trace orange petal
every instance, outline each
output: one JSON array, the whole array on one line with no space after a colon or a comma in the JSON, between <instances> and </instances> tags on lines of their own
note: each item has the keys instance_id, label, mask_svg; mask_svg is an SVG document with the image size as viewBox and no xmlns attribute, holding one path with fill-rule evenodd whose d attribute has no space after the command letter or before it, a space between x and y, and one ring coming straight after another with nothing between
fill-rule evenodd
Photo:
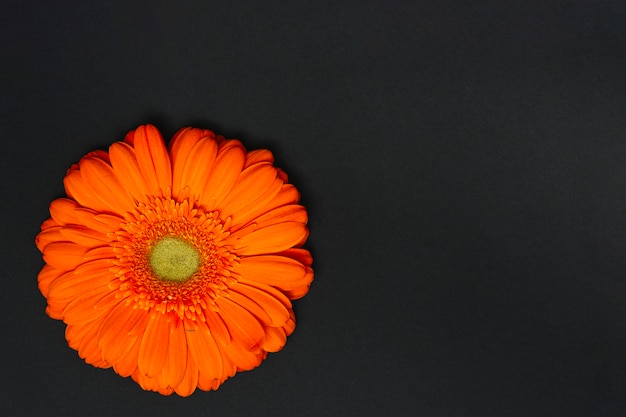
<instances>
[{"instance_id":1,"label":"orange petal","mask_svg":"<svg viewBox=\"0 0 626 417\"><path fill-rule=\"evenodd\" d=\"M62 226L54 226L56 227L51 227L44 230L37 235L35 239L35 243L39 251L43 253L46 246L53 242L60 242L68 240L61 234Z\"/></svg>"},{"instance_id":2,"label":"orange petal","mask_svg":"<svg viewBox=\"0 0 626 417\"><path fill-rule=\"evenodd\" d=\"M201 191L199 200L201 204L205 206L208 211L214 210L225 197L234 185L242 170L245 158L245 152L243 146L240 145L238 141L228 141L224 143L233 143L220 149L215 164L211 173L205 186Z\"/></svg>"},{"instance_id":3,"label":"orange petal","mask_svg":"<svg viewBox=\"0 0 626 417\"><path fill-rule=\"evenodd\" d=\"M172 167L172 191L174 198L178 197L180 192L188 185L183 182L183 171L188 159L192 155L191 151L199 140L206 137L213 140L215 135L211 131L193 128L188 128L180 129L173 137L169 144L169 150ZM196 190L195 195L199 194Z\"/></svg>"},{"instance_id":4,"label":"orange petal","mask_svg":"<svg viewBox=\"0 0 626 417\"><path fill-rule=\"evenodd\" d=\"M228 195L220 205L220 209L222 218L227 218L247 206L253 204L265 194L272 185L271 194L275 195L279 192L282 182L278 181L274 182L276 178L276 170L268 163L262 163L253 165L242 172L237 181ZM262 210L264 206L259 208Z\"/></svg>"},{"instance_id":5,"label":"orange petal","mask_svg":"<svg viewBox=\"0 0 626 417\"><path fill-rule=\"evenodd\" d=\"M282 349L286 342L286 335L284 331L281 327L270 327L266 329L266 335L265 340L263 345L263 349L268 352L276 352Z\"/></svg>"},{"instance_id":6,"label":"orange petal","mask_svg":"<svg viewBox=\"0 0 626 417\"><path fill-rule=\"evenodd\" d=\"M219 309L219 314L228 328L233 340L238 342L248 349L256 349L262 344L264 337L264 332L263 328L257 319L249 312L242 307L227 298L222 297L217 300L217 304Z\"/></svg>"},{"instance_id":7,"label":"orange petal","mask_svg":"<svg viewBox=\"0 0 626 417\"><path fill-rule=\"evenodd\" d=\"M198 382L198 369L195 363L191 357L191 354L188 350L187 355L188 355L186 363L185 372L183 378L179 384L174 388L176 393L182 397L186 397L192 394L195 390L197 386Z\"/></svg>"},{"instance_id":8,"label":"orange petal","mask_svg":"<svg viewBox=\"0 0 626 417\"><path fill-rule=\"evenodd\" d=\"M81 208L77 208L74 212L79 223L96 231L103 233L108 233L118 231L123 220L122 218L116 215L99 213L89 209Z\"/></svg>"},{"instance_id":9,"label":"orange petal","mask_svg":"<svg viewBox=\"0 0 626 417\"><path fill-rule=\"evenodd\" d=\"M148 323L140 345L138 364L140 372L144 375L155 378L161 371L165 362L169 340L169 325L166 315L161 313L153 313Z\"/></svg>"},{"instance_id":10,"label":"orange petal","mask_svg":"<svg viewBox=\"0 0 626 417\"><path fill-rule=\"evenodd\" d=\"M111 284L115 278L113 273L109 271L110 264L107 259L91 261L85 257L82 264L57 277L54 281L52 281L47 289L47 293L48 303L52 314L56 316L64 309L69 302L77 298L79 299L88 291L92 289L99 289L104 287L104 291L108 291Z\"/></svg>"},{"instance_id":11,"label":"orange petal","mask_svg":"<svg viewBox=\"0 0 626 417\"><path fill-rule=\"evenodd\" d=\"M223 353L229 360L232 363L236 366L238 370L250 370L258 366L265 357L267 353L259 348L257 349L250 350L240 341L235 341L230 345L224 349Z\"/></svg>"},{"instance_id":12,"label":"orange petal","mask_svg":"<svg viewBox=\"0 0 626 417\"><path fill-rule=\"evenodd\" d=\"M61 225L53 219L51 218L49 218L42 222L42 223L40 227L40 230L43 231L47 230L48 228L57 227Z\"/></svg>"},{"instance_id":13,"label":"orange petal","mask_svg":"<svg viewBox=\"0 0 626 417\"><path fill-rule=\"evenodd\" d=\"M50 285L49 294L49 298L68 299L78 298L82 294L92 290L91 289L108 286L115 278L115 274L106 270L98 272L86 273L78 273L75 271L71 271L61 276Z\"/></svg>"},{"instance_id":14,"label":"orange petal","mask_svg":"<svg viewBox=\"0 0 626 417\"><path fill-rule=\"evenodd\" d=\"M271 322L272 320L268 313L259 305L248 297L237 291L231 287L228 292L228 298L232 301L245 309L256 317L261 323L265 325Z\"/></svg>"},{"instance_id":15,"label":"orange petal","mask_svg":"<svg viewBox=\"0 0 626 417\"><path fill-rule=\"evenodd\" d=\"M287 298L280 292L270 287L259 288L241 283L237 283L230 288L231 294L238 293L247 298L255 304L258 305L270 320L264 320L264 324L272 326L281 326L285 324L290 316L287 307L292 307ZM241 303L240 304L245 308L254 313L254 312ZM260 318L256 313L255 315Z\"/></svg>"},{"instance_id":16,"label":"orange petal","mask_svg":"<svg viewBox=\"0 0 626 417\"><path fill-rule=\"evenodd\" d=\"M83 157L88 158L96 158L101 160L108 164L110 164L110 160L109 156L107 152L103 150L95 150L88 153Z\"/></svg>"},{"instance_id":17,"label":"orange petal","mask_svg":"<svg viewBox=\"0 0 626 417\"><path fill-rule=\"evenodd\" d=\"M257 149L259 150L254 150L247 153L245 162L244 169L254 164L266 162L273 164L274 158L272 152L266 149Z\"/></svg>"},{"instance_id":18,"label":"orange petal","mask_svg":"<svg viewBox=\"0 0 626 417\"><path fill-rule=\"evenodd\" d=\"M141 373L140 369L136 369L132 376L132 377L144 390L157 392L167 395L171 394L172 390L167 388L162 385L158 378L154 377L150 377Z\"/></svg>"},{"instance_id":19,"label":"orange petal","mask_svg":"<svg viewBox=\"0 0 626 417\"><path fill-rule=\"evenodd\" d=\"M98 335L98 344L102 350L103 358L109 363L114 365L121 361L130 351L139 338L138 334L132 334L131 331L146 313L145 311L135 308L122 300L111 311L103 320Z\"/></svg>"},{"instance_id":20,"label":"orange petal","mask_svg":"<svg viewBox=\"0 0 626 417\"><path fill-rule=\"evenodd\" d=\"M296 260L306 266L311 266L313 261L310 253L307 249L299 248L292 248L278 254L278 255L288 257Z\"/></svg>"},{"instance_id":21,"label":"orange petal","mask_svg":"<svg viewBox=\"0 0 626 417\"><path fill-rule=\"evenodd\" d=\"M231 231L235 231L239 228L253 221L268 211L268 207L272 204L273 200L280 189L282 182L280 179L276 178L266 191L255 200L251 202L247 205L239 209L232 214L232 222Z\"/></svg>"},{"instance_id":22,"label":"orange petal","mask_svg":"<svg viewBox=\"0 0 626 417\"><path fill-rule=\"evenodd\" d=\"M112 246L108 245L106 246L98 247L89 249L85 255L84 258L89 261L93 260L102 259L106 259L110 260L114 259L116 255L114 250Z\"/></svg>"},{"instance_id":23,"label":"orange petal","mask_svg":"<svg viewBox=\"0 0 626 417\"><path fill-rule=\"evenodd\" d=\"M259 282L271 285L288 283L301 280L305 275L305 268L301 263L293 259L282 256L272 255L257 256L242 257L238 265L235 270L246 278Z\"/></svg>"},{"instance_id":24,"label":"orange petal","mask_svg":"<svg viewBox=\"0 0 626 417\"><path fill-rule=\"evenodd\" d=\"M310 288L311 282L313 281L314 273L312 268L306 266L307 272L305 277L302 281L301 285L293 288L284 290L286 296L291 300L295 300L300 298L307 294Z\"/></svg>"},{"instance_id":25,"label":"orange petal","mask_svg":"<svg viewBox=\"0 0 626 417\"><path fill-rule=\"evenodd\" d=\"M205 319L210 331L215 338L218 343L224 346L229 345L231 340L230 334L224 322L221 318L216 312L206 309L204 312Z\"/></svg>"},{"instance_id":26,"label":"orange petal","mask_svg":"<svg viewBox=\"0 0 626 417\"><path fill-rule=\"evenodd\" d=\"M77 222L73 213L74 209L78 207L78 203L72 200L64 198L60 198L53 201L50 205L50 213L53 219L60 225L65 225Z\"/></svg>"},{"instance_id":27,"label":"orange petal","mask_svg":"<svg viewBox=\"0 0 626 417\"><path fill-rule=\"evenodd\" d=\"M77 295L73 294L66 295L63 297L55 296L54 291L51 295L50 289L57 285L57 281L61 280L72 279L75 275L75 271L67 271L57 277L55 280L51 282L48 288L47 301L48 305L46 311L49 316L56 319L63 319L65 310L69 303L76 299Z\"/></svg>"},{"instance_id":28,"label":"orange petal","mask_svg":"<svg viewBox=\"0 0 626 417\"><path fill-rule=\"evenodd\" d=\"M198 197L206 200L206 196L201 195L208 180L212 169L215 163L217 152L217 144L212 138L204 138L196 142L186 159L184 166L181 172L180 185L181 189L185 187L189 187L192 193Z\"/></svg>"},{"instance_id":29,"label":"orange petal","mask_svg":"<svg viewBox=\"0 0 626 417\"><path fill-rule=\"evenodd\" d=\"M177 323L178 324L171 323L170 330L167 357L160 376L158 378L162 384L165 384L174 387L180 383L185 373L187 357L187 344L185 330L181 322Z\"/></svg>"},{"instance_id":30,"label":"orange petal","mask_svg":"<svg viewBox=\"0 0 626 417\"><path fill-rule=\"evenodd\" d=\"M298 190L291 184L284 183L279 193L273 201L273 208L278 207L289 204L295 204L299 202L300 198L300 194Z\"/></svg>"},{"instance_id":31,"label":"orange petal","mask_svg":"<svg viewBox=\"0 0 626 417\"><path fill-rule=\"evenodd\" d=\"M242 236L251 232L277 223L288 222L298 222L306 225L308 218L306 210L303 206L292 204L276 208L266 212L252 220L251 222L240 229L233 228L233 232Z\"/></svg>"},{"instance_id":32,"label":"orange petal","mask_svg":"<svg viewBox=\"0 0 626 417\"><path fill-rule=\"evenodd\" d=\"M102 246L109 243L110 240L106 234L81 226L65 226L60 230L60 234L65 238L64 240L70 241L85 247L95 247Z\"/></svg>"},{"instance_id":33,"label":"orange petal","mask_svg":"<svg viewBox=\"0 0 626 417\"><path fill-rule=\"evenodd\" d=\"M105 368L111 367L108 363L102 359L101 351L97 345L97 340L96 336L98 331L100 322L98 321L91 321L87 325L75 326L68 326L66 329L66 338L70 346L78 351L79 357L85 360L85 362L96 367Z\"/></svg>"},{"instance_id":34,"label":"orange petal","mask_svg":"<svg viewBox=\"0 0 626 417\"><path fill-rule=\"evenodd\" d=\"M131 345L129 350L114 366L115 371L121 376L126 377L133 375L138 369L138 359L141 340L147 325L150 319L150 315L145 311L141 310L142 314L140 314L138 320L128 333L128 337L135 341Z\"/></svg>"},{"instance_id":35,"label":"orange petal","mask_svg":"<svg viewBox=\"0 0 626 417\"><path fill-rule=\"evenodd\" d=\"M101 320L96 320L76 327L84 327L89 329L84 335L78 347L79 356L84 359L88 363L98 367L107 368L111 366L111 364L105 361L102 356L102 350L98 345L98 340L97 336L102 322ZM95 305L96 310L102 309L106 314L114 308L117 302L114 297L106 297Z\"/></svg>"},{"instance_id":36,"label":"orange petal","mask_svg":"<svg viewBox=\"0 0 626 417\"><path fill-rule=\"evenodd\" d=\"M86 261L84 257L88 249L87 248L77 244L69 242L54 242L47 244L44 248L43 257L45 262L55 268L67 271L73 269L78 265Z\"/></svg>"},{"instance_id":37,"label":"orange petal","mask_svg":"<svg viewBox=\"0 0 626 417\"><path fill-rule=\"evenodd\" d=\"M288 205L282 206L267 212L255 219L255 223L260 227L264 227L275 223L288 222L298 222L304 224L308 223L308 216L306 210L302 205L290 204Z\"/></svg>"},{"instance_id":38,"label":"orange petal","mask_svg":"<svg viewBox=\"0 0 626 417\"><path fill-rule=\"evenodd\" d=\"M43 266L43 267L38 275L38 286L43 296L47 298L49 291L49 287L51 283L62 275L65 271L54 268L47 264Z\"/></svg>"},{"instance_id":39,"label":"orange petal","mask_svg":"<svg viewBox=\"0 0 626 417\"><path fill-rule=\"evenodd\" d=\"M221 353L217 346L214 338L205 323L198 323L197 329L186 331L187 344L189 348L190 356L195 362L200 373L210 378L219 378L222 373L222 360Z\"/></svg>"},{"instance_id":40,"label":"orange petal","mask_svg":"<svg viewBox=\"0 0 626 417\"><path fill-rule=\"evenodd\" d=\"M149 194L149 190L145 183L135 154L135 150L129 144L122 142L116 142L110 146L109 150L112 167L116 176L136 201L145 201L145 197Z\"/></svg>"},{"instance_id":41,"label":"orange petal","mask_svg":"<svg viewBox=\"0 0 626 417\"><path fill-rule=\"evenodd\" d=\"M175 133L168 145L168 149L173 166L174 164L174 160L178 160L181 152L185 155L182 158L183 163L186 158L187 152L200 138L209 137L215 140L215 135L211 130L188 127L184 127Z\"/></svg>"},{"instance_id":42,"label":"orange petal","mask_svg":"<svg viewBox=\"0 0 626 417\"><path fill-rule=\"evenodd\" d=\"M267 293L280 302L288 309L291 309L292 305L289 299L283 292L276 288L265 284L249 280L244 277L238 278L238 282L247 286L255 288ZM256 296L256 294L253 295Z\"/></svg>"},{"instance_id":43,"label":"orange petal","mask_svg":"<svg viewBox=\"0 0 626 417\"><path fill-rule=\"evenodd\" d=\"M291 335L295 329L296 325L295 320L295 314L293 310L294 309L289 309L290 314L291 318L283 327L287 336Z\"/></svg>"},{"instance_id":44,"label":"orange petal","mask_svg":"<svg viewBox=\"0 0 626 417\"><path fill-rule=\"evenodd\" d=\"M223 381L220 379L216 378L212 379L208 377L206 377L203 373L199 372L198 377L198 388L204 391L216 390Z\"/></svg>"},{"instance_id":45,"label":"orange petal","mask_svg":"<svg viewBox=\"0 0 626 417\"><path fill-rule=\"evenodd\" d=\"M131 211L135 208L135 203L132 197L116 177L112 167L101 160L96 158L83 158L80 163L80 169L81 175L85 183L91 192L95 194L102 203L105 210L120 214Z\"/></svg>"},{"instance_id":46,"label":"orange petal","mask_svg":"<svg viewBox=\"0 0 626 417\"><path fill-rule=\"evenodd\" d=\"M159 196L163 195L162 190L164 191L172 185L170 160L162 138L160 132L152 125L139 126L135 131L134 138L134 146L138 164L148 190L151 195Z\"/></svg>"},{"instance_id":47,"label":"orange petal","mask_svg":"<svg viewBox=\"0 0 626 417\"><path fill-rule=\"evenodd\" d=\"M108 209L88 186L81 175L80 170L76 169L70 169L64 179L64 185L67 195L77 201L80 205L97 210L106 210Z\"/></svg>"},{"instance_id":48,"label":"orange petal","mask_svg":"<svg viewBox=\"0 0 626 417\"><path fill-rule=\"evenodd\" d=\"M284 222L271 225L254 231L241 237L234 245L238 255L252 255L269 254L283 251L300 243L308 236L308 230L304 224L297 222Z\"/></svg>"}]
</instances>

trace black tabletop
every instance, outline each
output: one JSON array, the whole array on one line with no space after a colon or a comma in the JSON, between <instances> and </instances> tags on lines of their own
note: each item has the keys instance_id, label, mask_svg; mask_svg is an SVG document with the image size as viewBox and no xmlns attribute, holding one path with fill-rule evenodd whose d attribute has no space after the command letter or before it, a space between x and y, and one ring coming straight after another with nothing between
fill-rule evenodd
<instances>
[{"instance_id":1,"label":"black tabletop","mask_svg":"<svg viewBox=\"0 0 626 417\"><path fill-rule=\"evenodd\" d=\"M1 306L3 313L1 407L11 415L360 416L626 416L626 7L620 2L470 2L424 1L212 2L54 2L9 0L0 5L3 233ZM216 392L198 391L188 398L145 392L132 381L84 363L65 341L63 323L47 317L36 277L44 263L33 242L52 199L62 196L64 171L90 150L104 149L136 126L152 122L168 137L185 125L204 127L240 141L249 149L269 148L300 192L309 212L310 237L306 246L314 256L315 279L307 297L294 302L298 326L282 351L271 355L258 369L237 374Z\"/></svg>"}]
</instances>

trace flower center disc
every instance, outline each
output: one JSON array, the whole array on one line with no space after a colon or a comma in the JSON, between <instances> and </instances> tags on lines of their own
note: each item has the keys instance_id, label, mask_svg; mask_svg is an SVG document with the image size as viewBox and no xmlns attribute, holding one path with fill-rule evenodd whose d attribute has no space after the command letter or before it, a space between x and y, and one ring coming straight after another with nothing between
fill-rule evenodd
<instances>
[{"instance_id":1,"label":"flower center disc","mask_svg":"<svg viewBox=\"0 0 626 417\"><path fill-rule=\"evenodd\" d=\"M157 278L170 281L184 281L193 275L197 270L200 264L200 255L193 246L181 239L170 236L166 236L157 242L152 249L148 256L148 260L150 267Z\"/></svg>"}]
</instances>

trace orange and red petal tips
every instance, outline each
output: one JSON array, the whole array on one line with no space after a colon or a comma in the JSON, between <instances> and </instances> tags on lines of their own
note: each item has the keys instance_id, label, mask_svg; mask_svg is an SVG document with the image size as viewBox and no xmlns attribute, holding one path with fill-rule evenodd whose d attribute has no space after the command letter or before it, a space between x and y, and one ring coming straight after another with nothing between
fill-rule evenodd
<instances>
[{"instance_id":1,"label":"orange and red petal tips","mask_svg":"<svg viewBox=\"0 0 626 417\"><path fill-rule=\"evenodd\" d=\"M143 125L128 133L123 141L113 143L107 151L92 151L68 169L64 182L67 197L54 200L50 205L50 218L44 221L35 242L46 263L38 276L38 287L48 303L46 311L50 317L66 322L66 341L88 363L100 368L113 368L120 376L130 377L144 389L166 395L190 396L195 390L214 390L237 372L256 368L269 353L280 351L296 326L291 301L306 295L313 279L312 257L303 246L308 236L306 209L298 203L300 195L282 170L273 166L274 158L269 150L247 151L239 140L228 140L208 130L188 127L178 131L167 147L155 126Z\"/></svg>"}]
</instances>

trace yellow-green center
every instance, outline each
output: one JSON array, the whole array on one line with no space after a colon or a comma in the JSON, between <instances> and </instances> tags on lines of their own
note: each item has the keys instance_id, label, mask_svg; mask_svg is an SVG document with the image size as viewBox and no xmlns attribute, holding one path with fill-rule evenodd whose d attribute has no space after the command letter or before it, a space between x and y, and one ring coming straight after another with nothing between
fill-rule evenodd
<instances>
[{"instance_id":1,"label":"yellow-green center","mask_svg":"<svg viewBox=\"0 0 626 417\"><path fill-rule=\"evenodd\" d=\"M181 239L170 236L166 236L158 241L151 250L148 256L149 265L156 277L160 279L179 282L184 281L193 275L197 270L200 265L201 259L199 254L193 246Z\"/></svg>"}]
</instances>

